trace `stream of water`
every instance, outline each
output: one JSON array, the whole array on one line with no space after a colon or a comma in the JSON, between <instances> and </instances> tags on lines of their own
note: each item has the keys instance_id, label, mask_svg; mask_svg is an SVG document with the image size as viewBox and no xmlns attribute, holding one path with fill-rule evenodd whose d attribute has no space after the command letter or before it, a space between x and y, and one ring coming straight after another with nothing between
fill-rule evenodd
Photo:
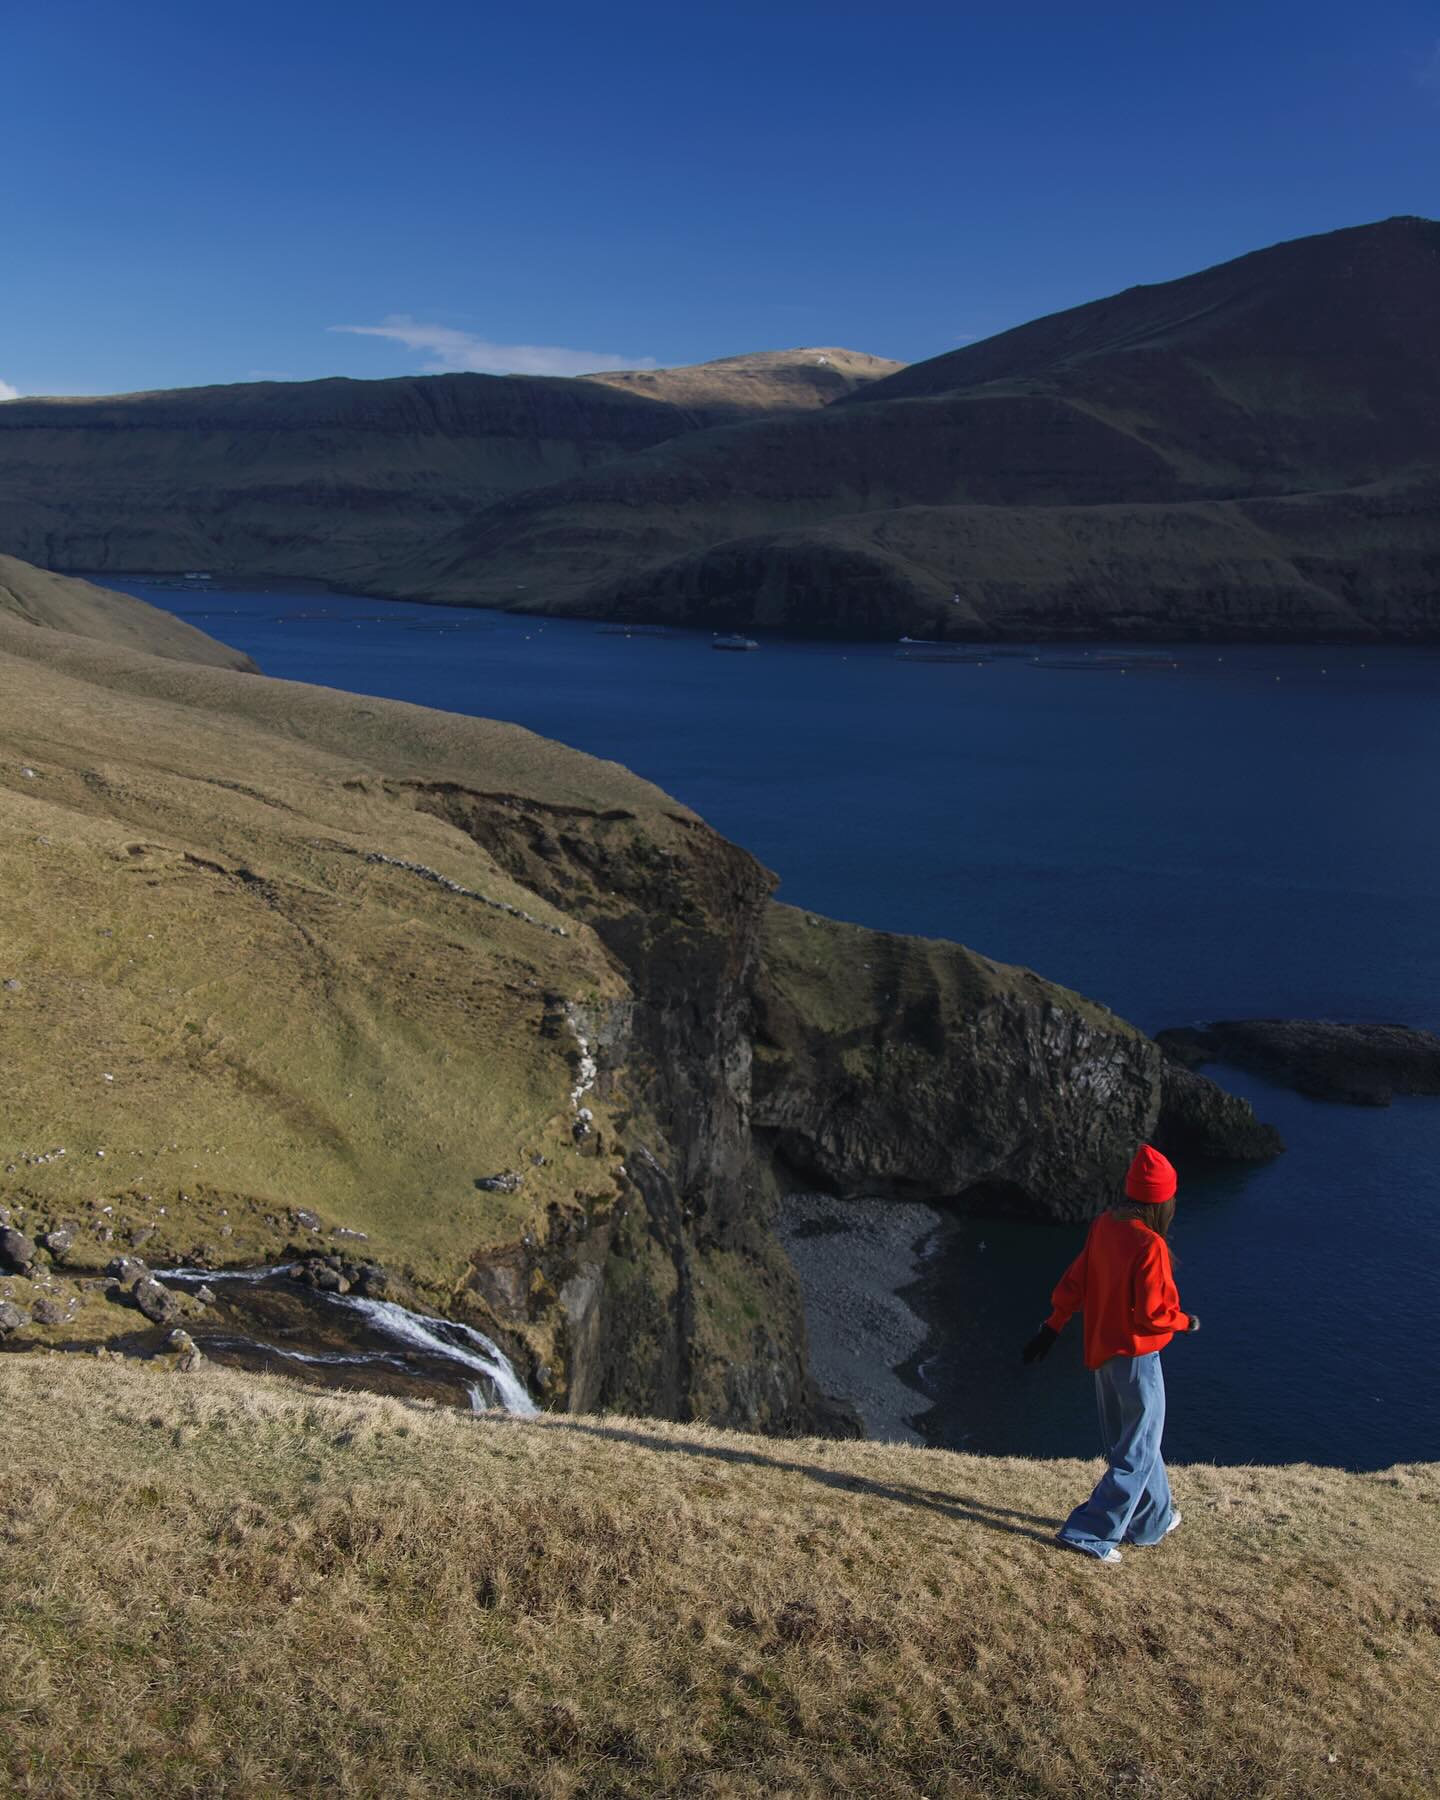
<instances>
[{"instance_id":1,"label":"stream of water","mask_svg":"<svg viewBox=\"0 0 1440 1800\"><path fill-rule=\"evenodd\" d=\"M190 1293L208 1285L216 1295L215 1303L186 1327L200 1348L218 1361L264 1372L277 1372L321 1385L436 1398L482 1411L495 1407L523 1416L534 1415L536 1407L505 1354L488 1336L465 1324L416 1313L391 1301L316 1291L291 1280L283 1267L221 1271L184 1268L157 1271L162 1280Z\"/></svg>"}]
</instances>

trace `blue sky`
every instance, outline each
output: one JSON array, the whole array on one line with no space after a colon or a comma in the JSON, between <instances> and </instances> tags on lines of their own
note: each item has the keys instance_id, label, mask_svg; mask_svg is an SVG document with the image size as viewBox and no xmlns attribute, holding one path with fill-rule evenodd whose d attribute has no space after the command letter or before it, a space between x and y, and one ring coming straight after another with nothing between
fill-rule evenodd
<instances>
[{"instance_id":1,"label":"blue sky","mask_svg":"<svg viewBox=\"0 0 1440 1800\"><path fill-rule=\"evenodd\" d=\"M451 366L546 372L693 361L765 347L837 344L913 360L1132 283L1167 279L1272 241L1399 213L1440 213L1440 5L1400 3L1026 4L707 4L410 4L52 0L6 10L4 166L0 179L0 391L76 394L272 377L383 376Z\"/></svg>"}]
</instances>

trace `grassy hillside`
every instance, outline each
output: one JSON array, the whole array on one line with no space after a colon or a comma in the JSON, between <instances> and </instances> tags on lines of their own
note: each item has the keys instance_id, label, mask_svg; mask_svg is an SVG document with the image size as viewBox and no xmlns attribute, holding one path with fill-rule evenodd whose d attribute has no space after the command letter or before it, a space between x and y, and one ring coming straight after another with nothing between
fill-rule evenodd
<instances>
[{"instance_id":1,"label":"grassy hillside","mask_svg":"<svg viewBox=\"0 0 1440 1800\"><path fill-rule=\"evenodd\" d=\"M899 373L905 365L890 360L833 346L747 354L696 365L665 369L594 374L582 379L689 409L712 424L761 415L812 410L850 396L877 381Z\"/></svg>"},{"instance_id":2,"label":"grassy hillside","mask_svg":"<svg viewBox=\"0 0 1440 1800\"><path fill-rule=\"evenodd\" d=\"M7 1074L0 1102L0 1222L41 1248L12 1278L16 1342L123 1342L148 1353L163 1337L103 1275L117 1254L140 1248L151 1265L265 1266L321 1251L383 1268L389 1292L493 1334L546 1401L791 1428L815 1417L798 1291L758 1194L748 1126L748 993L769 873L648 782L515 727L136 654L0 616L0 1037Z\"/></svg>"},{"instance_id":3,"label":"grassy hillside","mask_svg":"<svg viewBox=\"0 0 1440 1800\"><path fill-rule=\"evenodd\" d=\"M471 1256L519 1238L554 1206L566 1218L613 1198L613 1158L580 1160L571 1138L577 1048L572 1031L543 1029L548 995L599 1004L628 990L591 930L522 887L468 837L423 809L423 783L447 779L517 797L539 793L584 821L605 810L672 834L684 812L629 774L511 728L121 652L0 618L0 1030L8 1076L0 1100L1 1195L33 1234L45 1223L81 1226L75 1265L98 1267L136 1231L153 1230L152 1261L205 1249L221 1263L273 1260L295 1237L293 1207L369 1235L366 1253L408 1275L436 1300L464 1283ZM519 1194L479 1193L476 1179L522 1169ZM112 1329L133 1327L133 1315L108 1308Z\"/></svg>"},{"instance_id":4,"label":"grassy hillside","mask_svg":"<svg viewBox=\"0 0 1440 1800\"><path fill-rule=\"evenodd\" d=\"M1096 1474L1086 1463L986 1459L888 1446L776 1441L620 1418L482 1419L390 1399L330 1398L207 1368L189 1376L112 1360L0 1357L0 1502L6 1522L0 1608L7 1672L0 1698L0 1765L8 1792L74 1796L288 1794L561 1796L623 1794L950 1796L1430 1796L1440 1781L1440 1471L1433 1464L1362 1476L1309 1467L1175 1470L1183 1528L1112 1570L1052 1547L1049 1534Z\"/></svg>"},{"instance_id":5,"label":"grassy hillside","mask_svg":"<svg viewBox=\"0 0 1440 1800\"><path fill-rule=\"evenodd\" d=\"M229 669L254 670L252 660L159 608L83 581L51 573L10 556L0 555L0 615L46 630L87 638L166 658Z\"/></svg>"}]
</instances>

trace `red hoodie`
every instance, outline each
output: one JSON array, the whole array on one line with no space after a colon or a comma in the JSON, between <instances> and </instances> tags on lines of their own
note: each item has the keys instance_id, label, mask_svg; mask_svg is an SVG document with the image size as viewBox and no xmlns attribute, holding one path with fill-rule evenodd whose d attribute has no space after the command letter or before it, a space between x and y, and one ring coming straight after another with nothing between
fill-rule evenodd
<instances>
[{"instance_id":1,"label":"red hoodie","mask_svg":"<svg viewBox=\"0 0 1440 1800\"><path fill-rule=\"evenodd\" d=\"M1189 1330L1190 1317L1181 1311L1166 1240L1139 1220L1119 1217L1107 1212L1093 1222L1084 1248L1054 1289L1049 1327L1059 1333L1076 1310L1084 1310L1084 1362L1092 1371L1115 1355L1133 1356L1163 1349L1177 1331Z\"/></svg>"}]
</instances>

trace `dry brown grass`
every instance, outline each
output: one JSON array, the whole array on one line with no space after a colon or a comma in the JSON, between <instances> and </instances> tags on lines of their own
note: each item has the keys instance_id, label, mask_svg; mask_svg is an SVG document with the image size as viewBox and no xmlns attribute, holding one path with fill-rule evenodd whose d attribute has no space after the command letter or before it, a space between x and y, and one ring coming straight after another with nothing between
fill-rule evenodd
<instances>
[{"instance_id":1,"label":"dry brown grass","mask_svg":"<svg viewBox=\"0 0 1440 1800\"><path fill-rule=\"evenodd\" d=\"M1048 1534L1094 1472L1083 1464L991 1460L886 1446L764 1441L682 1425L556 1417L525 1425L381 1399L328 1398L214 1369L188 1378L110 1359L0 1357L0 1744L7 1791L52 1796L358 1794L1214 1795L1433 1794L1439 1778L1440 1471L1431 1465L1365 1477L1311 1468L1178 1470L1183 1532L1113 1571L1053 1549Z\"/></svg>"}]
</instances>

